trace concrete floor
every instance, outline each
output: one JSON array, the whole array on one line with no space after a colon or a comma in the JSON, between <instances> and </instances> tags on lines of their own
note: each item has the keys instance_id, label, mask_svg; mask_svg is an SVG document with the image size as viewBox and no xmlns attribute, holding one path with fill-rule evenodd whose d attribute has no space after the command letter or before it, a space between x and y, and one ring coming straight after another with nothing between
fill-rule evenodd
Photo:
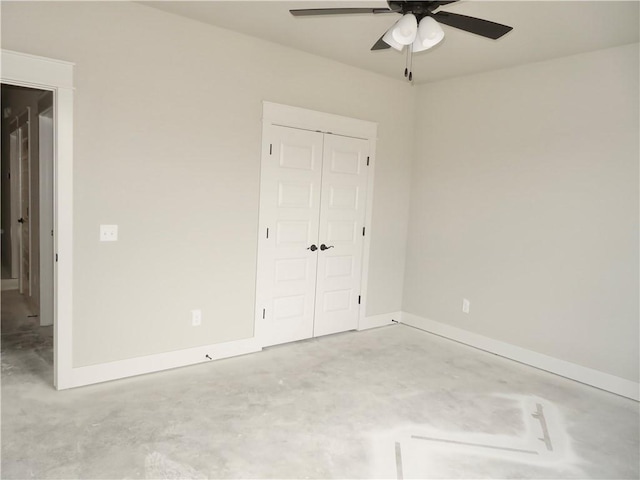
<instances>
[{"instance_id":1,"label":"concrete floor","mask_svg":"<svg viewBox=\"0 0 640 480\"><path fill-rule=\"evenodd\" d=\"M57 393L52 387L51 329L40 329L32 319L25 319L15 292L2 292L2 478L162 479L251 478L633 478L639 477L639 403L400 325L357 333L353 332L270 348L260 353Z\"/></svg>"},{"instance_id":2,"label":"concrete floor","mask_svg":"<svg viewBox=\"0 0 640 480\"><path fill-rule=\"evenodd\" d=\"M19 288L18 282L18 278L12 279L11 274L9 270L5 265L1 265L0 271L1 275L0 276L1 290L11 290Z\"/></svg>"}]
</instances>

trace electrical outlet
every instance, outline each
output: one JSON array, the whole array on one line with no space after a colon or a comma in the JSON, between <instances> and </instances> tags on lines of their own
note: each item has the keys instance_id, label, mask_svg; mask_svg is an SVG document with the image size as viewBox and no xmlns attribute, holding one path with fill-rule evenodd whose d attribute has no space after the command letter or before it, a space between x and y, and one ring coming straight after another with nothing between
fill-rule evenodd
<instances>
[{"instance_id":1,"label":"electrical outlet","mask_svg":"<svg viewBox=\"0 0 640 480\"><path fill-rule=\"evenodd\" d=\"M114 241L118 241L118 225L100 225L100 242Z\"/></svg>"},{"instance_id":2,"label":"electrical outlet","mask_svg":"<svg viewBox=\"0 0 640 480\"><path fill-rule=\"evenodd\" d=\"M197 309L195 310L191 310L191 316L192 326L200 326L202 321L202 314L201 310Z\"/></svg>"},{"instance_id":3,"label":"electrical outlet","mask_svg":"<svg viewBox=\"0 0 640 480\"><path fill-rule=\"evenodd\" d=\"M470 308L470 302L469 300L465 298L462 303L462 309L463 313L469 314Z\"/></svg>"}]
</instances>

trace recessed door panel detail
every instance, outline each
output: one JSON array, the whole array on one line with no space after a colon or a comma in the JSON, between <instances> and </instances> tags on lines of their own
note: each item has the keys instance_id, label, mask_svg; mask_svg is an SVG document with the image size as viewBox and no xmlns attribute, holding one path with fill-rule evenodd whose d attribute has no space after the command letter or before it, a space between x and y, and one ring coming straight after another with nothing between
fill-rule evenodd
<instances>
[{"instance_id":1,"label":"recessed door panel detail","mask_svg":"<svg viewBox=\"0 0 640 480\"><path fill-rule=\"evenodd\" d=\"M353 267L354 261L353 257L349 255L350 256L333 256L326 259L325 266L325 275L327 279L339 277L351 277L353 274Z\"/></svg>"},{"instance_id":2,"label":"recessed door panel detail","mask_svg":"<svg viewBox=\"0 0 640 480\"><path fill-rule=\"evenodd\" d=\"M276 282L288 282L303 281L307 279L307 269L308 261L305 257L304 259L294 259L276 260L276 269L275 274Z\"/></svg>"},{"instance_id":3,"label":"recessed door panel detail","mask_svg":"<svg viewBox=\"0 0 640 480\"><path fill-rule=\"evenodd\" d=\"M287 168L309 170L313 170L314 166L314 149L313 145L299 145L282 143L280 150L280 167Z\"/></svg>"},{"instance_id":4,"label":"recessed door panel detail","mask_svg":"<svg viewBox=\"0 0 640 480\"><path fill-rule=\"evenodd\" d=\"M293 244L297 244L304 245L309 243L310 232L311 226L309 221L282 221L277 223L277 241L278 245Z\"/></svg>"},{"instance_id":5,"label":"recessed door panel detail","mask_svg":"<svg viewBox=\"0 0 640 480\"><path fill-rule=\"evenodd\" d=\"M349 289L345 290L325 292L324 295L323 308L325 312L349 311L351 304L351 299L352 291Z\"/></svg>"},{"instance_id":6,"label":"recessed door panel detail","mask_svg":"<svg viewBox=\"0 0 640 480\"><path fill-rule=\"evenodd\" d=\"M331 162L331 173L338 173L356 175L360 174L361 166L361 159L360 152L334 150L332 153Z\"/></svg>"},{"instance_id":7,"label":"recessed door panel detail","mask_svg":"<svg viewBox=\"0 0 640 480\"><path fill-rule=\"evenodd\" d=\"M333 243L338 242L347 242L352 243L355 241L357 224L353 221L329 221L327 224L327 237L328 241Z\"/></svg>"},{"instance_id":8,"label":"recessed door panel detail","mask_svg":"<svg viewBox=\"0 0 640 480\"><path fill-rule=\"evenodd\" d=\"M273 315L276 320L287 319L294 317L303 317L305 312L305 295L296 295L292 296L275 298L273 302Z\"/></svg>"},{"instance_id":9,"label":"recessed door panel detail","mask_svg":"<svg viewBox=\"0 0 640 480\"><path fill-rule=\"evenodd\" d=\"M330 191L329 208L340 209L357 209L358 205L358 200L359 188L356 186L331 186Z\"/></svg>"},{"instance_id":10,"label":"recessed door panel detail","mask_svg":"<svg viewBox=\"0 0 640 480\"><path fill-rule=\"evenodd\" d=\"M278 207L299 208L309 208L312 206L313 184L309 183L286 183L280 182L278 188Z\"/></svg>"}]
</instances>

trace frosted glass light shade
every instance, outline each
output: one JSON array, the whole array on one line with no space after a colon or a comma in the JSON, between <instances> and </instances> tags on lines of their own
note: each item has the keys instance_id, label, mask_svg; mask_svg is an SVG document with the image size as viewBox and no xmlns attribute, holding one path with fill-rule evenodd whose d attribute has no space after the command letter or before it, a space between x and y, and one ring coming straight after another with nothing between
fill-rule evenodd
<instances>
[{"instance_id":1,"label":"frosted glass light shade","mask_svg":"<svg viewBox=\"0 0 640 480\"><path fill-rule=\"evenodd\" d=\"M385 34L382 39L388 45L396 50L401 51L404 47L404 45L399 43L395 41L392 34L392 29L394 28L390 28Z\"/></svg>"},{"instance_id":2,"label":"frosted glass light shade","mask_svg":"<svg viewBox=\"0 0 640 480\"><path fill-rule=\"evenodd\" d=\"M396 50L402 50L403 46L412 44L416 39L418 28L417 20L414 14L408 13L403 16L392 28L387 31L383 37L383 41Z\"/></svg>"},{"instance_id":3,"label":"frosted glass light shade","mask_svg":"<svg viewBox=\"0 0 640 480\"><path fill-rule=\"evenodd\" d=\"M444 32L436 20L428 16L422 19L419 24L416 37L413 46L413 51L416 52L422 51L430 48L439 43L444 37Z\"/></svg>"}]
</instances>

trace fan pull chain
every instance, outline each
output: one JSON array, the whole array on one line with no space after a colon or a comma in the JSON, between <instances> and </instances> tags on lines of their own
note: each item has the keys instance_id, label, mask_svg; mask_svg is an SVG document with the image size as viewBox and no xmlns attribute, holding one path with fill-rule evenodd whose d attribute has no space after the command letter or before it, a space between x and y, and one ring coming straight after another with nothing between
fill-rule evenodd
<instances>
[{"instance_id":1,"label":"fan pull chain","mask_svg":"<svg viewBox=\"0 0 640 480\"><path fill-rule=\"evenodd\" d=\"M410 44L409 47L409 72L408 79L411 83L413 79L412 71L413 51L413 44Z\"/></svg>"},{"instance_id":2,"label":"fan pull chain","mask_svg":"<svg viewBox=\"0 0 640 480\"><path fill-rule=\"evenodd\" d=\"M405 67L404 74L405 78L407 78L409 74L409 48L411 47L407 47L405 63Z\"/></svg>"},{"instance_id":3,"label":"fan pull chain","mask_svg":"<svg viewBox=\"0 0 640 480\"><path fill-rule=\"evenodd\" d=\"M413 46L414 45L410 44L407 46L406 55L404 75L406 79L407 78L409 82L413 81L412 67L413 55Z\"/></svg>"},{"instance_id":4,"label":"fan pull chain","mask_svg":"<svg viewBox=\"0 0 640 480\"><path fill-rule=\"evenodd\" d=\"M407 78L409 82L413 81L412 65L413 59L413 45L411 44L407 46L405 70L404 73L405 78Z\"/></svg>"}]
</instances>

